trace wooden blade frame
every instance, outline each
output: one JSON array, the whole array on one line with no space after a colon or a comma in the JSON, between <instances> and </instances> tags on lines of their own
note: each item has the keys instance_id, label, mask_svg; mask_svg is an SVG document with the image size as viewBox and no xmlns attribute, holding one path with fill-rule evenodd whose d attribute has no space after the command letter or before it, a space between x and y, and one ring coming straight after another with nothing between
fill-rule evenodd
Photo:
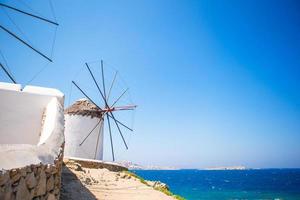
<instances>
[{"instance_id":1,"label":"wooden blade frame","mask_svg":"<svg viewBox=\"0 0 300 200\"><path fill-rule=\"evenodd\" d=\"M16 81L11 75L2 64L3 63L0 63L0 67L2 68L5 73L15 85L16 84L18 83Z\"/></svg>"},{"instance_id":2,"label":"wooden blade frame","mask_svg":"<svg viewBox=\"0 0 300 200\"><path fill-rule=\"evenodd\" d=\"M35 48L31 45L26 42L18 36L6 28L1 25L0 24L0 28L10 35L35 52L49 61L52 62L52 59L51 59L40 51ZM31 17L37 19L51 24L54 25L58 26L59 24L55 22L39 16L37 15L32 14L19 9L8 5L6 4L0 3L0 7L8 8L9 9L20 13Z\"/></svg>"},{"instance_id":3,"label":"wooden blade frame","mask_svg":"<svg viewBox=\"0 0 300 200\"><path fill-rule=\"evenodd\" d=\"M18 36L11 31L1 25L0 24L0 28L7 33L16 39L23 44L28 47L35 52L46 59L50 62L52 62L52 59L51 59L40 51L35 48L31 45L26 42ZM19 9L8 5L3 3L0 3L0 7L8 8L9 9L20 13L34 18L51 24L58 26L59 24L55 22L39 16L37 15L32 14ZM1 69L2 68L7 75L11 80L13 82L16 84L16 79L15 81L0 62Z\"/></svg>"}]
</instances>

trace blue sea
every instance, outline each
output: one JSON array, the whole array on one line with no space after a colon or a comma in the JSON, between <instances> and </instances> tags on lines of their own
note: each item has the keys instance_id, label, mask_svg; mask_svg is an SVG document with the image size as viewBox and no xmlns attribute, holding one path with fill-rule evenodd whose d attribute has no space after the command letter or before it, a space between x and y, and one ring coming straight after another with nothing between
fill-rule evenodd
<instances>
[{"instance_id":1,"label":"blue sea","mask_svg":"<svg viewBox=\"0 0 300 200\"><path fill-rule=\"evenodd\" d=\"M189 200L209 199L212 200L235 199L260 199L289 200L300 200L300 169L262 169L258 170L134 170L135 173L147 180L158 180L167 184L172 192L181 196Z\"/></svg>"}]
</instances>

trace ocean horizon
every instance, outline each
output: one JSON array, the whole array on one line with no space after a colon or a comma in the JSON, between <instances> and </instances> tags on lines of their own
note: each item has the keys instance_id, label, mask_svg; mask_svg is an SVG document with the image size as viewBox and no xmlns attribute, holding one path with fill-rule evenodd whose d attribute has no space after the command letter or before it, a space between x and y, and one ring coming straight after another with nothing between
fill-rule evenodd
<instances>
[{"instance_id":1,"label":"ocean horizon","mask_svg":"<svg viewBox=\"0 0 300 200\"><path fill-rule=\"evenodd\" d=\"M160 181L167 184L172 192L189 200L212 199L216 200L227 199L267 199L282 200L287 199L296 200L300 200L300 168L270 168L266 169L256 169L234 170L212 170L190 169L168 170L132 170L137 174L147 180Z\"/></svg>"}]
</instances>

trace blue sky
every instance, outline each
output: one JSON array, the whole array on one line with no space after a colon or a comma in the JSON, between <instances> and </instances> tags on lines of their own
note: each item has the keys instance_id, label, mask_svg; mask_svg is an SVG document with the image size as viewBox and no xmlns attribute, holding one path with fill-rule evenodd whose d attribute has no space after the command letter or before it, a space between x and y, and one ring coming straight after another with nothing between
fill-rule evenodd
<instances>
[{"instance_id":1,"label":"blue sky","mask_svg":"<svg viewBox=\"0 0 300 200\"><path fill-rule=\"evenodd\" d=\"M244 165L248 167L300 167L300 49L300 4L296 1L145 1L71 1L53 1L57 20L59 24L53 58L54 62L48 65L31 84L57 88L66 94L67 103L71 80L85 62L102 59L117 68L129 86L135 103L139 106L135 116L135 131L130 138L129 151L124 151L122 146L118 146L120 153L116 156L118 160L127 160L146 165L162 165L191 168L218 166ZM46 61L37 56L1 31L0 35L1 49L14 75L19 82L24 84L45 65ZM10 14L30 40L48 54L54 28L22 17L16 14ZM28 5L53 20L49 5L36 0L30 0ZM0 23L18 32L16 28L0 9ZM110 160L109 144L106 143L105 159ZM13 1L12 5L28 10L25 6ZM8 81L1 71L0 80ZM0 0L7 3L12 2Z\"/></svg>"}]
</instances>

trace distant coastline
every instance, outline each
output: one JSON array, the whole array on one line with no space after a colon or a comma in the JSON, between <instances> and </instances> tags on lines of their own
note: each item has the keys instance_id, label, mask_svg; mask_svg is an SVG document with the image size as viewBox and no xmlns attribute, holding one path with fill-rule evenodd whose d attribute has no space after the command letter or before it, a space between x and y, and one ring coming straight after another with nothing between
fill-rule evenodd
<instances>
[{"instance_id":1,"label":"distant coastline","mask_svg":"<svg viewBox=\"0 0 300 200\"><path fill-rule=\"evenodd\" d=\"M251 169L244 166L228 166L226 167L213 167L201 169L204 170L244 170Z\"/></svg>"},{"instance_id":2,"label":"distant coastline","mask_svg":"<svg viewBox=\"0 0 300 200\"><path fill-rule=\"evenodd\" d=\"M118 164L127 168L130 170L180 170L180 168L171 167L165 166L155 166L149 165L151 166L145 166L141 165L126 161L122 161L124 162L119 162Z\"/></svg>"},{"instance_id":3,"label":"distant coastline","mask_svg":"<svg viewBox=\"0 0 300 200\"><path fill-rule=\"evenodd\" d=\"M124 162L119 162L118 164L127 168L130 170L208 170L206 171L212 170L210 171L217 170L240 170L259 170L276 169L280 170L281 169L300 169L300 168L251 168L244 166L240 165L234 166L219 166L215 167L199 168L181 168L166 166L157 166L153 165L145 166L127 161L122 161Z\"/></svg>"},{"instance_id":4,"label":"distant coastline","mask_svg":"<svg viewBox=\"0 0 300 200\"><path fill-rule=\"evenodd\" d=\"M148 166L145 166L130 162L126 161L125 161L117 163L129 169L130 170L247 170L251 169L244 166L230 166L214 167L202 168L188 169L180 168L165 166L156 166L152 165Z\"/></svg>"}]
</instances>

